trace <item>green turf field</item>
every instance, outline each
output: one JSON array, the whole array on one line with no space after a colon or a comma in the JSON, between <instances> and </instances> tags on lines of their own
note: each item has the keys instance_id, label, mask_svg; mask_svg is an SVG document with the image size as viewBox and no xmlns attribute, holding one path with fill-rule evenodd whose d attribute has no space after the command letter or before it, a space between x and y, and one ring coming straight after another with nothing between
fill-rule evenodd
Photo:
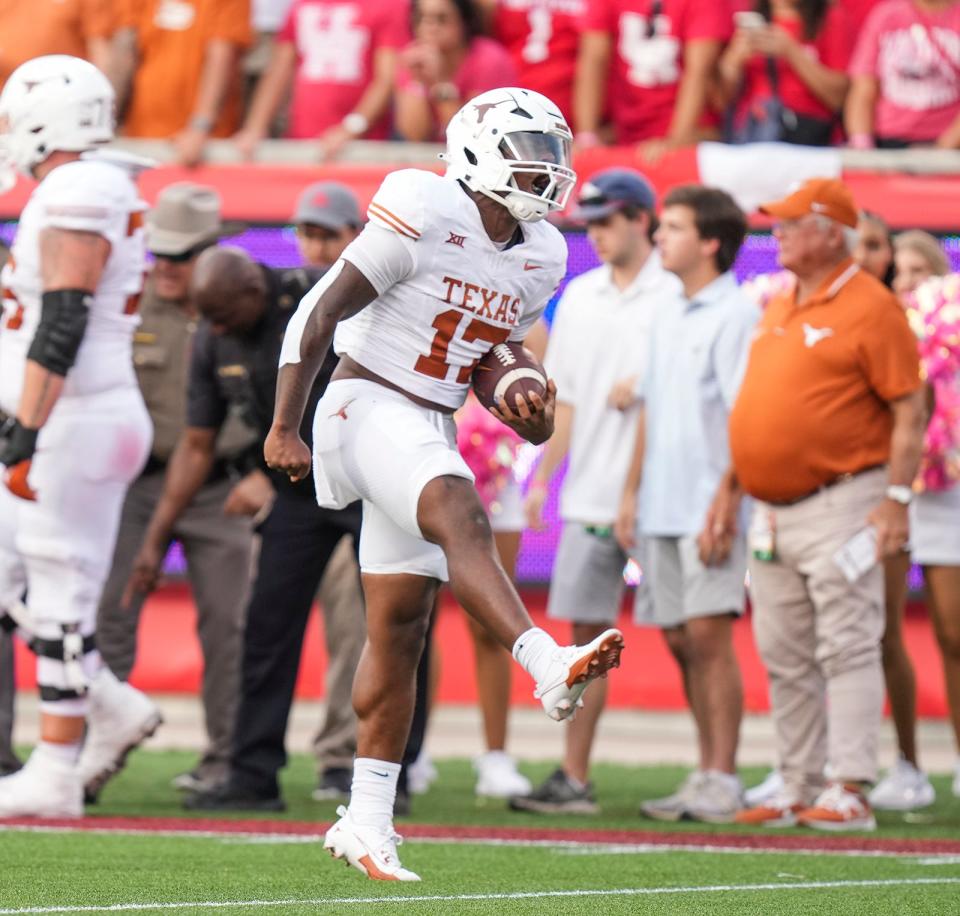
<instances>
[{"instance_id":1,"label":"green turf field","mask_svg":"<svg viewBox=\"0 0 960 916\"><path fill-rule=\"evenodd\" d=\"M353 913L456 914L799 914L960 914L960 855L826 854L762 850L690 851L577 842L575 833L564 843L475 842L411 839L401 850L404 865L422 874L422 883L398 885L373 882L331 860L310 837L251 834L187 836L133 831L120 834L53 830L0 832L0 914L69 912L346 914ZM442 763L440 780L427 796L416 798L411 823L448 826L565 827L600 829L661 830L669 842L670 832L635 815L639 799L670 790L681 773L677 768L596 767L598 795L605 812L597 817L548 819L508 812L500 803L477 804L472 794L472 776L468 763ZM190 754L142 751L105 791L97 816L186 817L168 784L171 777L193 763ZM943 801L920 817L883 815L876 837L960 839L960 800L951 798L946 779L935 781ZM290 810L269 820L326 821L333 817L333 804L310 801L313 775L309 758L297 757L288 770L284 787ZM681 823L672 833L714 833L717 845L743 831ZM534 779L546 774L547 767L524 767ZM800 831L771 831L771 835L818 836Z\"/></svg>"}]
</instances>

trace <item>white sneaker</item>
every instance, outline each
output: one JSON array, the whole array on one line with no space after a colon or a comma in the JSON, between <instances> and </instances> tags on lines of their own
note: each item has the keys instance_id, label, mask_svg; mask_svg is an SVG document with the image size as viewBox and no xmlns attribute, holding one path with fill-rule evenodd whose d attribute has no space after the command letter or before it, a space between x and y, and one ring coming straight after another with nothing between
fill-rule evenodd
<instances>
[{"instance_id":1,"label":"white sneaker","mask_svg":"<svg viewBox=\"0 0 960 916\"><path fill-rule=\"evenodd\" d=\"M837 782L830 785L819 795L813 805L796 813L796 819L798 824L816 829L834 832L849 831L871 831L876 829L876 823L869 802L863 795L858 787Z\"/></svg>"},{"instance_id":2,"label":"white sneaker","mask_svg":"<svg viewBox=\"0 0 960 916\"><path fill-rule=\"evenodd\" d=\"M784 782L782 774L777 768L770 771L761 783L745 791L744 800L747 807L755 807L760 806L773 798L782 794L784 790Z\"/></svg>"},{"instance_id":3,"label":"white sneaker","mask_svg":"<svg viewBox=\"0 0 960 916\"><path fill-rule=\"evenodd\" d=\"M329 828L324 839L324 846L335 859L343 859L371 879L391 881L421 881L419 876L401 866L395 848L402 843L402 839L390 829L382 832L371 827L361 827L353 823L348 808L341 806L336 809L340 819Z\"/></svg>"},{"instance_id":4,"label":"white sneaker","mask_svg":"<svg viewBox=\"0 0 960 916\"><path fill-rule=\"evenodd\" d=\"M494 798L508 798L514 796L527 796L533 789L531 781L517 770L515 759L500 749L486 752L475 759L473 765L478 777L475 789L476 795Z\"/></svg>"},{"instance_id":5,"label":"white sneaker","mask_svg":"<svg viewBox=\"0 0 960 916\"><path fill-rule=\"evenodd\" d=\"M686 816L693 820L707 823L724 824L733 822L736 815L743 807L743 787L739 777L719 771L707 771L689 800L686 811Z\"/></svg>"},{"instance_id":6,"label":"white sneaker","mask_svg":"<svg viewBox=\"0 0 960 916\"><path fill-rule=\"evenodd\" d=\"M929 806L935 802L935 791L926 774L904 759L900 757L868 795L870 806L878 810L909 811Z\"/></svg>"},{"instance_id":7,"label":"white sneaker","mask_svg":"<svg viewBox=\"0 0 960 916\"><path fill-rule=\"evenodd\" d=\"M76 765L66 763L45 754L42 748L36 748L20 771L0 779L0 817L76 818L83 816L83 792L81 778Z\"/></svg>"},{"instance_id":8,"label":"white sneaker","mask_svg":"<svg viewBox=\"0 0 960 916\"><path fill-rule=\"evenodd\" d=\"M533 695L540 700L548 716L557 721L571 718L582 703L580 698L591 680L605 675L611 669L619 666L623 643L623 636L619 630L612 628L606 630L586 646L559 647L554 651L547 676L537 685Z\"/></svg>"},{"instance_id":9,"label":"white sneaker","mask_svg":"<svg viewBox=\"0 0 960 916\"><path fill-rule=\"evenodd\" d=\"M640 813L650 818L661 821L674 822L681 820L688 814L690 805L706 778L706 774L700 770L694 770L688 774L675 792L668 796L644 801L640 806Z\"/></svg>"},{"instance_id":10,"label":"white sneaker","mask_svg":"<svg viewBox=\"0 0 960 916\"><path fill-rule=\"evenodd\" d=\"M87 731L78 766L87 801L95 801L106 782L122 769L128 754L156 731L162 721L160 710L145 694L126 683L118 681L105 665L92 681L89 691L90 703L87 719Z\"/></svg>"},{"instance_id":11,"label":"white sneaker","mask_svg":"<svg viewBox=\"0 0 960 916\"><path fill-rule=\"evenodd\" d=\"M425 750L421 750L415 761L407 769L407 785L410 793L419 795L426 794L431 786L438 779L438 770Z\"/></svg>"}]
</instances>

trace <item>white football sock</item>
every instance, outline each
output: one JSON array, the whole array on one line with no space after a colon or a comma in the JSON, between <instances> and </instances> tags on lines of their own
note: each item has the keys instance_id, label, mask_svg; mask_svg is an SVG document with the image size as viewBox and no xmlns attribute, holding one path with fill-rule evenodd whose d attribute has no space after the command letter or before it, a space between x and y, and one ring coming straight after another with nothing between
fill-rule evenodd
<instances>
[{"instance_id":1,"label":"white football sock","mask_svg":"<svg viewBox=\"0 0 960 916\"><path fill-rule=\"evenodd\" d=\"M76 763L79 758L82 746L80 742L72 743L57 743L45 741L39 741L37 748L38 752L49 759L72 765Z\"/></svg>"},{"instance_id":2,"label":"white football sock","mask_svg":"<svg viewBox=\"0 0 960 916\"><path fill-rule=\"evenodd\" d=\"M512 650L513 657L534 679L539 684L547 674L553 652L558 648L557 643L547 632L537 627L533 627L522 634L515 643Z\"/></svg>"},{"instance_id":3,"label":"white football sock","mask_svg":"<svg viewBox=\"0 0 960 916\"><path fill-rule=\"evenodd\" d=\"M397 781L401 768L401 764L369 758L356 758L354 762L349 810L352 819L357 825L372 827L383 830L391 828L392 823Z\"/></svg>"}]
</instances>

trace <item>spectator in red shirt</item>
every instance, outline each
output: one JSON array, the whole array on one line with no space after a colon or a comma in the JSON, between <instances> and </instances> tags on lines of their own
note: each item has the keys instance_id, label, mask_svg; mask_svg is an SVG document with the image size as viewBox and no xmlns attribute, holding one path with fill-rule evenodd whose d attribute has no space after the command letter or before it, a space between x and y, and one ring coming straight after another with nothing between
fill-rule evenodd
<instances>
[{"instance_id":1,"label":"spectator in red shirt","mask_svg":"<svg viewBox=\"0 0 960 916\"><path fill-rule=\"evenodd\" d=\"M586 0L481 0L491 34L509 50L518 74L518 85L539 92L555 102L569 123L573 123L573 89L580 32L580 21L586 10Z\"/></svg>"},{"instance_id":2,"label":"spectator in red shirt","mask_svg":"<svg viewBox=\"0 0 960 916\"><path fill-rule=\"evenodd\" d=\"M728 0L588 0L579 52L574 95L575 127L581 147L597 143L606 98L616 144L643 143L648 158L655 158L666 149L689 144L718 132L705 128L708 88L714 76L721 47L732 29Z\"/></svg>"},{"instance_id":3,"label":"spectator in red shirt","mask_svg":"<svg viewBox=\"0 0 960 916\"><path fill-rule=\"evenodd\" d=\"M859 36L850 66L852 85L845 112L845 122L851 145L856 148L884 147L901 148L913 145L933 145L943 148L960 148L960 2L956 0L886 0L875 7L867 19Z\"/></svg>"},{"instance_id":4,"label":"spectator in red shirt","mask_svg":"<svg viewBox=\"0 0 960 916\"><path fill-rule=\"evenodd\" d=\"M295 139L320 138L325 158L334 156L347 141L358 138L385 139L390 135L388 113L399 50L408 40L407 17L408 4L403 0L294 0L284 25L278 35L269 66L256 91L242 131L234 137L242 153L249 158L258 143L268 135L269 126L293 81L293 93L287 136Z\"/></svg>"},{"instance_id":5,"label":"spectator in red shirt","mask_svg":"<svg viewBox=\"0 0 960 916\"><path fill-rule=\"evenodd\" d=\"M845 11L828 0L757 0L753 12L735 14L736 31L720 62L721 90L725 99L735 105L732 138L738 142L772 140L823 147L831 143L849 85L846 73L853 37Z\"/></svg>"},{"instance_id":6,"label":"spectator in red shirt","mask_svg":"<svg viewBox=\"0 0 960 916\"><path fill-rule=\"evenodd\" d=\"M852 23L861 24L865 21L867 16L877 4L879 0L837 0L837 5L847 12L848 20Z\"/></svg>"},{"instance_id":7,"label":"spectator in red shirt","mask_svg":"<svg viewBox=\"0 0 960 916\"><path fill-rule=\"evenodd\" d=\"M409 141L442 141L449 119L471 98L493 88L517 85L517 73L509 53L498 42L480 35L481 23L479 9L472 0L413 0L413 23L414 39L402 52L395 99L395 120L398 133Z\"/></svg>"}]
</instances>

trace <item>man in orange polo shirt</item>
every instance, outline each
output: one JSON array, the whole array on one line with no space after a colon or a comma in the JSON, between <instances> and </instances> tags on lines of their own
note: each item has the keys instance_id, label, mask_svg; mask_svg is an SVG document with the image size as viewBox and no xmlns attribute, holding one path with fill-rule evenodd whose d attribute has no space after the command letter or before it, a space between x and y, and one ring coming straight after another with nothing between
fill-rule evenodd
<instances>
[{"instance_id":1,"label":"man in orange polo shirt","mask_svg":"<svg viewBox=\"0 0 960 916\"><path fill-rule=\"evenodd\" d=\"M744 380L730 418L731 485L757 500L748 538L755 638L768 672L784 791L762 805L738 814L738 822L772 826L800 824L832 830L874 829L876 824L863 790L876 779L876 751L884 694L880 644L884 627L883 572L877 560L908 547L908 506L920 456L925 419L916 340L894 295L850 259L859 213L850 191L838 180L812 179L783 200L760 208L775 218L781 265L797 277L794 291L772 299L758 327ZM825 766L834 782L824 785Z\"/></svg>"}]
</instances>

